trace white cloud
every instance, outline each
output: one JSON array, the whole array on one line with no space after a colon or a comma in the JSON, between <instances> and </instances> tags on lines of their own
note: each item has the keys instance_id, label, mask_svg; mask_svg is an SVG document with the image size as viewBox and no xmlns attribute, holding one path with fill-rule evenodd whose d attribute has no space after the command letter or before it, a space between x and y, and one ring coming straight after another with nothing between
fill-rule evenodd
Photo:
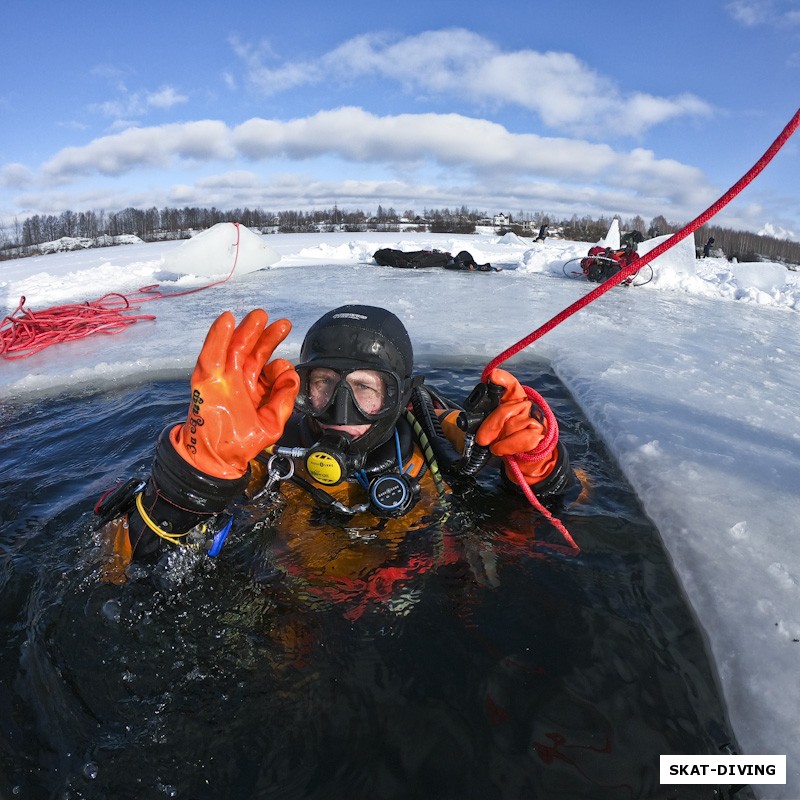
<instances>
[{"instance_id":1,"label":"white cloud","mask_svg":"<svg viewBox=\"0 0 800 800\"><path fill-rule=\"evenodd\" d=\"M42 166L42 174L46 179L61 182L67 182L77 177L95 174L120 175L155 166L165 167L179 159L205 160L230 159L234 154L230 148L228 128L224 123L212 120L145 128L132 128L121 133L99 138L82 147L71 147L63 149Z\"/></svg>"},{"instance_id":2,"label":"white cloud","mask_svg":"<svg viewBox=\"0 0 800 800\"><path fill-rule=\"evenodd\" d=\"M733 19L746 27L754 27L767 22L771 15L770 3L765 3L760 0L736 0L727 5L727 9L733 18Z\"/></svg>"},{"instance_id":3,"label":"white cloud","mask_svg":"<svg viewBox=\"0 0 800 800\"><path fill-rule=\"evenodd\" d=\"M277 69L261 68L252 70L249 77L252 83L256 85L263 94L268 95L276 94L322 80L322 74L317 64L297 63L286 65Z\"/></svg>"},{"instance_id":4,"label":"white cloud","mask_svg":"<svg viewBox=\"0 0 800 800\"><path fill-rule=\"evenodd\" d=\"M164 86L157 91L145 95L144 101L147 106L160 109L168 109L180 104L187 102L188 97L178 93L172 86Z\"/></svg>"},{"instance_id":5,"label":"white cloud","mask_svg":"<svg viewBox=\"0 0 800 800\"><path fill-rule=\"evenodd\" d=\"M30 184L33 180L33 175L30 169L23 164L15 163L4 164L0 172L0 186L17 189L22 188Z\"/></svg>"},{"instance_id":6,"label":"white cloud","mask_svg":"<svg viewBox=\"0 0 800 800\"><path fill-rule=\"evenodd\" d=\"M673 160L657 158L652 151L640 147L627 152L581 140L512 133L499 124L456 114L434 114L379 116L349 106L285 122L255 118L232 128L217 119L136 129L95 139L83 147L64 148L43 165L37 178L50 189L95 175L130 178L154 168L165 170L191 163L198 175L191 186L185 183L160 191L141 201L145 206L180 203L229 207L272 204L290 208L327 202L370 204L373 197L384 204L413 205L415 201L431 205L462 205L466 196L471 206L562 209L567 213L616 213L652 216L673 208L672 216L683 219L715 198L700 170ZM273 171L292 161L309 163L309 173L285 179L276 186ZM352 180L322 178L332 163L337 174L348 171ZM62 203L62 208L79 207L75 197ZM116 207L134 205L120 194ZM19 165L7 175L25 176ZM220 163L228 163L232 169L218 173ZM25 199L25 207L37 205L33 197Z\"/></svg>"},{"instance_id":7,"label":"white cloud","mask_svg":"<svg viewBox=\"0 0 800 800\"><path fill-rule=\"evenodd\" d=\"M410 172L418 179L434 175L443 187L457 185L463 193L465 182L491 186L490 192L502 193L500 186L511 181L538 194L540 186L559 185L562 196L628 197L627 205L647 197L660 204L685 206L710 199L710 189L700 170L673 160L657 158L652 151L640 147L626 152L605 145L574 139L512 133L500 124L455 114L436 114L377 116L355 107L346 107L288 121L254 118L232 128L216 120L131 129L58 152L42 166L39 179L51 185L75 182L92 175L123 176L157 168L166 170L190 164L202 170L226 161L234 168L229 175L247 176L246 170L236 171L236 164L265 163L272 168L286 161L307 161L328 159L370 172L370 180L378 173L404 185L411 183ZM300 189L302 197L309 196L308 177ZM201 204L213 202L208 196Z\"/></svg>"},{"instance_id":8,"label":"white cloud","mask_svg":"<svg viewBox=\"0 0 800 800\"><path fill-rule=\"evenodd\" d=\"M118 121L124 119L136 118L147 114L154 110L166 110L188 101L188 97L180 93L171 86L164 86L155 91L149 91L129 92L125 87L120 85L117 90L121 96L115 99L91 105L90 109L102 115Z\"/></svg>"},{"instance_id":9,"label":"white cloud","mask_svg":"<svg viewBox=\"0 0 800 800\"><path fill-rule=\"evenodd\" d=\"M793 231L773 224L768 222L758 232L759 235L767 236L779 239L796 240L797 238Z\"/></svg>"},{"instance_id":10,"label":"white cloud","mask_svg":"<svg viewBox=\"0 0 800 800\"><path fill-rule=\"evenodd\" d=\"M536 113L549 128L579 135L640 135L653 126L673 118L711 115L711 106L697 96L657 97L640 92L624 92L613 82L570 53L527 50L503 52L484 36L462 29L427 32L392 42L386 34L369 34L356 37L317 59L285 63L276 67L264 67L258 53L239 45L237 52L248 64L250 80L264 93L272 94L323 81L346 83L375 76L398 83L409 92L436 97L456 97L480 106L517 106Z\"/></svg>"},{"instance_id":11,"label":"white cloud","mask_svg":"<svg viewBox=\"0 0 800 800\"><path fill-rule=\"evenodd\" d=\"M262 42L255 46L243 42L236 37L232 37L228 40L234 52L247 66L249 80L262 94L271 95L290 90L299 86L317 82L323 78L320 64L312 62L295 62L274 69L264 65L265 60L275 60L275 55L268 42Z\"/></svg>"},{"instance_id":12,"label":"white cloud","mask_svg":"<svg viewBox=\"0 0 800 800\"><path fill-rule=\"evenodd\" d=\"M116 211L128 207L198 206L228 209L252 207L275 211L288 209L311 210L334 206L373 210L379 205L418 209L442 207L458 208L466 203L469 207L494 211L540 210L557 216L598 215L632 217L637 214L648 220L660 214L673 221L689 221L716 196L684 196L684 205L597 182L565 184L557 180L485 175L462 179L450 172L433 180L415 179L409 175L380 179L323 179L311 172L263 172L232 170L184 182L175 182L170 186L165 179L157 190L126 188L127 184L93 188L66 193L49 186L46 191L16 196L14 206L28 216L35 214L60 214L64 209ZM770 215L763 206L737 204L734 210L723 212L717 219L717 223L745 230L759 230ZM2 213L9 218L18 212L9 210Z\"/></svg>"},{"instance_id":13,"label":"white cloud","mask_svg":"<svg viewBox=\"0 0 800 800\"><path fill-rule=\"evenodd\" d=\"M309 158L329 153L349 161L396 164L432 161L442 166L464 168L475 174L534 175L566 182L602 180L615 185L634 186L644 192L665 192L680 184L705 185L700 171L671 160L658 160L650 150L637 149L629 153L616 151L607 145L577 140L511 133L497 123L451 114L402 115L379 117L357 108L343 108L284 123L255 118L237 127L233 133L236 149L251 159L259 160L280 155L292 158Z\"/></svg>"},{"instance_id":14,"label":"white cloud","mask_svg":"<svg viewBox=\"0 0 800 800\"><path fill-rule=\"evenodd\" d=\"M762 25L768 25L780 27L800 25L800 10L798 10L796 0L733 0L726 7L733 19L745 27L754 27Z\"/></svg>"}]
</instances>

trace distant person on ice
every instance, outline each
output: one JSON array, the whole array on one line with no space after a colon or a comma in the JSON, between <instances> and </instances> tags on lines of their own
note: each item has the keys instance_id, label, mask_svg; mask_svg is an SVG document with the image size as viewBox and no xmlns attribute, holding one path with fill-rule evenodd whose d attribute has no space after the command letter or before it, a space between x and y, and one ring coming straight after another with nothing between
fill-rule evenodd
<instances>
[{"instance_id":1,"label":"distant person on ice","mask_svg":"<svg viewBox=\"0 0 800 800\"><path fill-rule=\"evenodd\" d=\"M710 237L703 247L703 258L709 257L711 249L715 242L715 239L712 237Z\"/></svg>"}]
</instances>

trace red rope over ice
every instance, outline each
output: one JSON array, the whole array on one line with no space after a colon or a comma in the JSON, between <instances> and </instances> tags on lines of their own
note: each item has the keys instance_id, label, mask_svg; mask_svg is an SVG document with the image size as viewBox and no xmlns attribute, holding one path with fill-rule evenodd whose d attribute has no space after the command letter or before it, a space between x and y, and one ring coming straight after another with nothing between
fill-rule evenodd
<instances>
[{"instance_id":1,"label":"red rope over ice","mask_svg":"<svg viewBox=\"0 0 800 800\"><path fill-rule=\"evenodd\" d=\"M109 293L98 299L81 304L59 305L37 312L24 308L26 298L21 296L17 309L0 322L0 356L7 360L17 360L31 356L55 344L74 341L96 333L111 335L121 332L128 326L140 320L155 320L156 316L147 314L132 315L128 312L138 311L141 304L155 300L185 296L222 284L231 278L238 262L240 235L240 224L235 221L236 234L234 262L228 275L224 278L207 285L164 295L156 284L144 287L129 295Z\"/></svg>"},{"instance_id":2,"label":"red rope over ice","mask_svg":"<svg viewBox=\"0 0 800 800\"><path fill-rule=\"evenodd\" d=\"M151 315L125 316L123 312L133 309L124 295L108 294L97 300L78 305L57 305L39 312L24 309L25 297L21 297L17 309L3 320L0 341L0 354L7 360L22 359L39 352L52 345L76 340L93 333L115 334L139 320L152 320L156 318Z\"/></svg>"},{"instance_id":3,"label":"red rope over ice","mask_svg":"<svg viewBox=\"0 0 800 800\"><path fill-rule=\"evenodd\" d=\"M636 260L561 312L527 336L498 355L486 367L482 375L482 381L487 382L491 371L541 337L573 314L598 298L691 234L716 214L753 181L774 157L800 125L800 108L781 133L753 167L720 198L694 220L649 252Z\"/></svg>"},{"instance_id":4,"label":"red rope over ice","mask_svg":"<svg viewBox=\"0 0 800 800\"><path fill-rule=\"evenodd\" d=\"M483 370L481 381L488 382L492 371L505 361L525 348L572 315L623 281L698 229L740 193L771 161L800 125L800 108L763 155L744 176L714 203L694 220L649 252L622 269L599 286L562 311L530 334L495 357ZM504 457L505 462L516 477L529 502L560 532L574 552L581 551L563 524L544 508L525 481L516 460L529 461L536 460L535 453L544 448L542 443L531 455L523 453ZM544 400L529 387L525 386L526 394L544 411L547 422L547 440L557 437L558 431L555 418Z\"/></svg>"}]
</instances>

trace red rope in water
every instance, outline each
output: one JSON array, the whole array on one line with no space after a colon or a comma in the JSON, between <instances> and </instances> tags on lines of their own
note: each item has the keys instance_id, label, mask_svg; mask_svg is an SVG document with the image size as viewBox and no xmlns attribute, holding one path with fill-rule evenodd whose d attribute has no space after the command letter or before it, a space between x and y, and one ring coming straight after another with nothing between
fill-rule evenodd
<instances>
[{"instance_id":1,"label":"red rope in water","mask_svg":"<svg viewBox=\"0 0 800 800\"><path fill-rule=\"evenodd\" d=\"M530 334L495 357L485 368L481 379L484 383L488 382L492 371L505 361L528 346L575 313L635 273L651 261L664 253L695 231L716 214L754 180L784 145L800 125L800 108L762 156L745 175L714 203L694 220L649 252L622 269L588 294L569 306ZM529 502L551 522L575 551L580 550L562 523L543 507L524 479L518 461L533 461L538 459L535 452L530 454L523 453L504 457L505 462L516 477ZM556 419L543 399L529 387L525 386L526 395L537 404L546 415L549 440L552 433L558 434Z\"/></svg>"},{"instance_id":2,"label":"red rope in water","mask_svg":"<svg viewBox=\"0 0 800 800\"><path fill-rule=\"evenodd\" d=\"M235 256L231 270L225 278L197 288L166 294L159 291L158 285L146 286L131 294L109 293L98 299L80 304L57 305L38 312L24 308L26 298L22 296L15 311L5 317L0 325L0 356L7 360L17 360L29 357L53 345L77 340L96 333L112 335L141 320L155 320L156 316L146 314L132 315L128 312L138 311L141 304L155 300L185 296L222 284L231 278L238 262L240 235L240 223L232 223L236 229Z\"/></svg>"}]
</instances>

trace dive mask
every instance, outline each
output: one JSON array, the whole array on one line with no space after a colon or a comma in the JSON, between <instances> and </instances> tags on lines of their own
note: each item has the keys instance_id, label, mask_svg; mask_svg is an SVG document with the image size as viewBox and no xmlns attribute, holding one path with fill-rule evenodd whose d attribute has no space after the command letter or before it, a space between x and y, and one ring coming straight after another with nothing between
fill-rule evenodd
<instances>
[{"instance_id":1,"label":"dive mask","mask_svg":"<svg viewBox=\"0 0 800 800\"><path fill-rule=\"evenodd\" d=\"M343 369L311 363L296 367L300 380L300 390L295 402L295 408L302 413L329 425L366 425L388 418L396 418L401 410L403 388L397 375L389 371L366 368L362 365Z\"/></svg>"}]
</instances>

